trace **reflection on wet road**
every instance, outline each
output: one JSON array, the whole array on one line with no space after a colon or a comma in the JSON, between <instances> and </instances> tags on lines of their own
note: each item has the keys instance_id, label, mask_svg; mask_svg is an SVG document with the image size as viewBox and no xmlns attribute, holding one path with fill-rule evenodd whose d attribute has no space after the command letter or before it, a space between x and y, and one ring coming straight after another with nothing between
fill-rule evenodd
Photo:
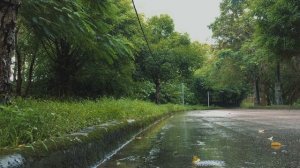
<instances>
[{"instance_id":1,"label":"reflection on wet road","mask_svg":"<svg viewBox=\"0 0 300 168\"><path fill-rule=\"evenodd\" d=\"M112 168L116 167L123 168L161 168L216 167L241 168L300 168L300 111L279 111L257 110L214 110L210 111L196 111L178 114L161 122L139 136L109 160L100 166L104 168ZM273 136L273 141L279 142L283 145L275 148L271 146L271 142L268 138ZM193 164L192 159L195 156L201 160L197 164Z\"/></svg>"}]
</instances>

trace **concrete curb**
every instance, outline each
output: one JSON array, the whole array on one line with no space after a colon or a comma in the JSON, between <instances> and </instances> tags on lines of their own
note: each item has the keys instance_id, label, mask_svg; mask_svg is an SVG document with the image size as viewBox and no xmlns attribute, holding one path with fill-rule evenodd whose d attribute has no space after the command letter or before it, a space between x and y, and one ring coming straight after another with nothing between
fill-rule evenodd
<instances>
[{"instance_id":1,"label":"concrete curb","mask_svg":"<svg viewBox=\"0 0 300 168\"><path fill-rule=\"evenodd\" d=\"M71 168L93 167L94 164L100 163L113 151L119 148L127 141L140 132L144 130L152 124L156 123L173 113L169 113L169 114L157 117L154 117L138 121L133 120L129 120L121 122L111 122L100 125L87 128L79 132L62 137L51 139L36 143L31 146L22 147L17 149L10 149L0 150L0 168L51 168L55 167L60 168Z\"/></svg>"}]
</instances>

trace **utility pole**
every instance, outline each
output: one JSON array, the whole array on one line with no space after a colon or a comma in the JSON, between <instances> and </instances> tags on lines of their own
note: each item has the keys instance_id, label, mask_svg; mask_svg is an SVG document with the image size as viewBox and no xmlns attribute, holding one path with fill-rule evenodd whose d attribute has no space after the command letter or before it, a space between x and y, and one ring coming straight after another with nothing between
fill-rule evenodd
<instances>
[{"instance_id":1,"label":"utility pole","mask_svg":"<svg viewBox=\"0 0 300 168\"><path fill-rule=\"evenodd\" d=\"M184 90L184 83L181 84L182 96L182 104L185 105L185 96L184 93L185 95Z\"/></svg>"},{"instance_id":2,"label":"utility pole","mask_svg":"<svg viewBox=\"0 0 300 168\"><path fill-rule=\"evenodd\" d=\"M208 100L208 107L210 107L210 92L208 90L207 94Z\"/></svg>"}]
</instances>

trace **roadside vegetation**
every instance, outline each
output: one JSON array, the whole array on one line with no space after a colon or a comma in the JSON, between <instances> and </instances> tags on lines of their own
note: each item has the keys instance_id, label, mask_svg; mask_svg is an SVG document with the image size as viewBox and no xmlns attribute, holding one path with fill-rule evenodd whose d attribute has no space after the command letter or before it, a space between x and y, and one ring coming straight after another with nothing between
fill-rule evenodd
<instances>
[{"instance_id":1,"label":"roadside vegetation","mask_svg":"<svg viewBox=\"0 0 300 168\"><path fill-rule=\"evenodd\" d=\"M298 102L292 103L294 104L284 105L255 105L252 103L254 102L248 99L245 99L245 101L244 99L240 105L241 108L250 109L272 109L276 110L276 109L280 110L282 109L289 110L300 109L300 103Z\"/></svg>"},{"instance_id":2,"label":"roadside vegetation","mask_svg":"<svg viewBox=\"0 0 300 168\"><path fill-rule=\"evenodd\" d=\"M105 98L107 99L103 99L94 101L87 100L74 102L75 101L64 101L66 102L47 100L19 100L8 106L0 106L1 111L0 116L0 125L1 129L0 134L0 147L4 147L8 146L15 147L19 145L31 143L35 141L41 141L51 137L57 137L76 132L82 129L90 126L102 124L112 121L130 121L146 119L162 116L169 113L197 109L205 109L200 106L186 106L170 104L158 105L148 102L136 100L122 99L118 100Z\"/></svg>"}]
</instances>

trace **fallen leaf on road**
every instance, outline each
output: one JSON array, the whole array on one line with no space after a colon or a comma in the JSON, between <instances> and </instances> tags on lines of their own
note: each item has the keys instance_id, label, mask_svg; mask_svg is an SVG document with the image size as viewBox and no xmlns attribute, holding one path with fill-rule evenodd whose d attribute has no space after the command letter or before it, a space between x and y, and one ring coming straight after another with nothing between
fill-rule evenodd
<instances>
[{"instance_id":1,"label":"fallen leaf on road","mask_svg":"<svg viewBox=\"0 0 300 168\"><path fill-rule=\"evenodd\" d=\"M271 144L271 148L277 150L281 149L283 145L281 143L277 142L272 142Z\"/></svg>"},{"instance_id":2,"label":"fallen leaf on road","mask_svg":"<svg viewBox=\"0 0 300 168\"><path fill-rule=\"evenodd\" d=\"M272 141L271 146L281 146L283 145L279 142L273 142Z\"/></svg>"},{"instance_id":3,"label":"fallen leaf on road","mask_svg":"<svg viewBox=\"0 0 300 168\"><path fill-rule=\"evenodd\" d=\"M273 141L273 136L267 139L271 140L269 141Z\"/></svg>"},{"instance_id":4,"label":"fallen leaf on road","mask_svg":"<svg viewBox=\"0 0 300 168\"><path fill-rule=\"evenodd\" d=\"M192 161L193 164L198 164L200 162L200 158L197 156L193 156Z\"/></svg>"}]
</instances>

